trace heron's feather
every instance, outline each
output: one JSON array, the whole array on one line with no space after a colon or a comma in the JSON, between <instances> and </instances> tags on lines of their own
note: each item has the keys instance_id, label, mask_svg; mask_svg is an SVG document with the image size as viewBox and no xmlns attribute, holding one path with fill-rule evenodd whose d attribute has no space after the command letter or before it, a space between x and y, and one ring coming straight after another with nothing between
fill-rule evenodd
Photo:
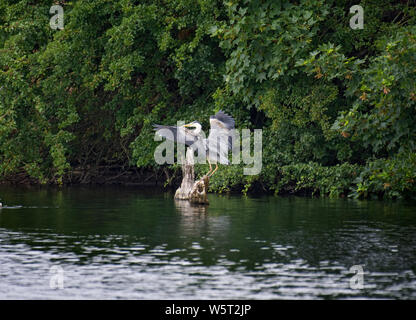
<instances>
[{"instance_id":1,"label":"heron's feather","mask_svg":"<svg viewBox=\"0 0 416 320\"><path fill-rule=\"evenodd\" d=\"M192 131L181 127L161 125L155 124L153 126L155 131L161 136L171 141L184 143L189 146L193 145L198 139L198 137L192 133ZM166 130L170 131L170 135Z\"/></svg>"},{"instance_id":2,"label":"heron's feather","mask_svg":"<svg viewBox=\"0 0 416 320\"><path fill-rule=\"evenodd\" d=\"M207 139L207 155L210 161L214 163L218 162L224 164L228 164L228 152L230 148L230 141L231 137L230 134L235 130L228 130L224 128L219 129L211 129L209 135Z\"/></svg>"},{"instance_id":3,"label":"heron's feather","mask_svg":"<svg viewBox=\"0 0 416 320\"><path fill-rule=\"evenodd\" d=\"M210 117L210 124L211 128L210 133L207 140L213 139L217 139L221 136L223 137L227 137L227 143L228 145L226 149L227 151L232 148L233 137L235 125L235 120L229 115L220 110L215 115Z\"/></svg>"},{"instance_id":4,"label":"heron's feather","mask_svg":"<svg viewBox=\"0 0 416 320\"><path fill-rule=\"evenodd\" d=\"M210 117L210 124L213 119L217 120L213 122L214 123L210 125L212 129L212 125L228 129L229 130L234 129L235 127L235 120L229 115L220 110L215 115Z\"/></svg>"}]
</instances>

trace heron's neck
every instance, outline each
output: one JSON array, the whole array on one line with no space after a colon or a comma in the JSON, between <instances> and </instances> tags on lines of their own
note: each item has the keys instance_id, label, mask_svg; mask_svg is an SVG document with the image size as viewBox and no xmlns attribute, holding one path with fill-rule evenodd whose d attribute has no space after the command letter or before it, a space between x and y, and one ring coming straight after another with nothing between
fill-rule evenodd
<instances>
[{"instance_id":1,"label":"heron's neck","mask_svg":"<svg viewBox=\"0 0 416 320\"><path fill-rule=\"evenodd\" d=\"M200 124L196 123L194 125L195 128L194 131L195 134L199 134L201 132L202 128Z\"/></svg>"}]
</instances>

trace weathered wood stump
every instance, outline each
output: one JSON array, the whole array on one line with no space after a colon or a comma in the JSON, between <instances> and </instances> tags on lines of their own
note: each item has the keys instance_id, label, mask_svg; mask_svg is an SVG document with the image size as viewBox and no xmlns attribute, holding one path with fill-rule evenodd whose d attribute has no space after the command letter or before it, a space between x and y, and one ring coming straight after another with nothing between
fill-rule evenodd
<instances>
[{"instance_id":1,"label":"weathered wood stump","mask_svg":"<svg viewBox=\"0 0 416 320\"><path fill-rule=\"evenodd\" d=\"M199 204L208 204L207 192L209 183L209 177L205 175L197 181L195 181L194 167L194 163L193 150L190 148L187 149L185 161L183 161L182 168L183 177L181 185L176 191L174 199L184 200L188 200L192 203Z\"/></svg>"}]
</instances>

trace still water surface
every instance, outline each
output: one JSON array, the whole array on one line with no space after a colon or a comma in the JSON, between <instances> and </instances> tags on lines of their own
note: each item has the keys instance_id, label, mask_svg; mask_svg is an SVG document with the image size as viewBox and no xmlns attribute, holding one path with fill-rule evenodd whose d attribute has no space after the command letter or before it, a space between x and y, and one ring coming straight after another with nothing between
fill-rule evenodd
<instances>
[{"instance_id":1,"label":"still water surface","mask_svg":"<svg viewBox=\"0 0 416 320\"><path fill-rule=\"evenodd\" d=\"M73 187L60 190L52 189L0 187L0 195L5 208L0 209L0 298L5 299L300 299L340 299L371 298L416 299L416 203L296 198L221 196L209 195L209 207L190 207L187 202L175 202L172 195L132 188L87 188ZM364 289L352 289L349 282L354 275L349 269L355 265L361 265L364 271ZM64 289L51 288L56 282L57 269L62 271Z\"/></svg>"}]
</instances>

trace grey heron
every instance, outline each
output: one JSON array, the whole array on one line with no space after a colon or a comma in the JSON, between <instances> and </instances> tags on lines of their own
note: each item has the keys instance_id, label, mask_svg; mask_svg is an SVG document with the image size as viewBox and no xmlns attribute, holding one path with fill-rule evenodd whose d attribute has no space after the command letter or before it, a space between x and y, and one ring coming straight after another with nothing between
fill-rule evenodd
<instances>
[{"instance_id":1,"label":"grey heron","mask_svg":"<svg viewBox=\"0 0 416 320\"><path fill-rule=\"evenodd\" d=\"M162 136L175 142L181 142L187 145L194 150L204 150L210 169L206 175L210 177L218 170L218 162L225 165L229 165L228 152L232 146L232 137L234 133L235 125L235 120L229 115L219 110L215 115L210 116L210 132L207 139L203 137L205 136L201 134L202 128L201 124L197 120L181 126L176 126L154 125L154 129ZM164 134L162 129L168 129L172 134ZM215 163L216 167L213 171L211 163Z\"/></svg>"}]
</instances>

